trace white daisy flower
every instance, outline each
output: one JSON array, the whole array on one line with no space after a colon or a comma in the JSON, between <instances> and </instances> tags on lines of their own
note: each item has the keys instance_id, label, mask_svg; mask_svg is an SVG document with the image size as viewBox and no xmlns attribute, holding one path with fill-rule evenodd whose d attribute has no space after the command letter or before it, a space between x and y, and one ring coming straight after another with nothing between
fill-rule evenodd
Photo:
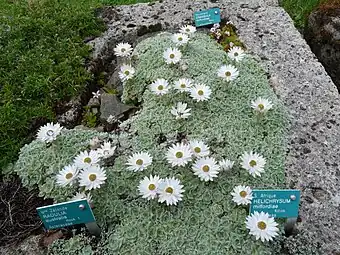
<instances>
[{"instance_id":1,"label":"white daisy flower","mask_svg":"<svg viewBox=\"0 0 340 255\"><path fill-rule=\"evenodd\" d=\"M181 51L176 48L168 48L165 52L164 50L163 56L167 64L174 64L178 63L181 59L182 55Z\"/></svg>"},{"instance_id":2,"label":"white daisy flower","mask_svg":"<svg viewBox=\"0 0 340 255\"><path fill-rule=\"evenodd\" d=\"M120 79L124 82L132 78L133 78L133 77L135 73L135 69L130 65L125 64L120 67L120 70L118 74Z\"/></svg>"},{"instance_id":3,"label":"white daisy flower","mask_svg":"<svg viewBox=\"0 0 340 255\"><path fill-rule=\"evenodd\" d=\"M191 108L187 108L187 104L186 103L178 102L176 107L172 107L171 112L175 117L176 115L176 119L186 119L191 115L190 110L191 112Z\"/></svg>"},{"instance_id":4,"label":"white daisy flower","mask_svg":"<svg viewBox=\"0 0 340 255\"><path fill-rule=\"evenodd\" d=\"M144 179L140 181L140 183L138 187L139 192L142 197L147 199L148 200L156 198L156 197L158 193L159 186L162 180L162 179L159 178L159 176L154 176L154 177L150 175L150 177L144 177Z\"/></svg>"},{"instance_id":5,"label":"white daisy flower","mask_svg":"<svg viewBox=\"0 0 340 255\"><path fill-rule=\"evenodd\" d=\"M274 218L270 217L268 213L260 212L254 212L254 214L252 214L246 218L246 228L250 230L249 234L255 236L256 240L261 239L262 242L267 241L272 241L274 237L278 235L279 230L277 226L279 225L275 222Z\"/></svg>"},{"instance_id":6,"label":"white daisy flower","mask_svg":"<svg viewBox=\"0 0 340 255\"><path fill-rule=\"evenodd\" d=\"M61 127L59 123L56 124L50 123L47 124L39 128L37 135L37 139L43 141L47 143L49 143L55 140L56 140L57 136L60 134L63 127Z\"/></svg>"},{"instance_id":7,"label":"white daisy flower","mask_svg":"<svg viewBox=\"0 0 340 255\"><path fill-rule=\"evenodd\" d=\"M99 162L99 156L97 152L98 151L92 150L89 153L86 151L81 152L74 160L74 164L80 169L84 169L96 164Z\"/></svg>"},{"instance_id":8,"label":"white daisy flower","mask_svg":"<svg viewBox=\"0 0 340 255\"><path fill-rule=\"evenodd\" d=\"M93 203L91 194L89 193L86 194L85 192L77 192L75 196L74 196L69 200L73 201L87 199L87 200L89 204Z\"/></svg>"},{"instance_id":9,"label":"white daisy flower","mask_svg":"<svg viewBox=\"0 0 340 255\"><path fill-rule=\"evenodd\" d=\"M172 36L172 41L178 46L184 45L188 43L189 39L188 35L181 33L177 33Z\"/></svg>"},{"instance_id":10,"label":"white daisy flower","mask_svg":"<svg viewBox=\"0 0 340 255\"><path fill-rule=\"evenodd\" d=\"M98 166L92 166L83 170L79 175L79 185L81 186L85 186L85 190L90 190L100 188L101 185L104 184L106 179L107 179L105 170Z\"/></svg>"},{"instance_id":11,"label":"white daisy flower","mask_svg":"<svg viewBox=\"0 0 340 255\"><path fill-rule=\"evenodd\" d=\"M232 201L236 203L238 205L245 205L250 204L253 197L252 195L252 191L250 187L246 186L239 185L234 188L232 193L230 194L233 196Z\"/></svg>"},{"instance_id":12,"label":"white daisy flower","mask_svg":"<svg viewBox=\"0 0 340 255\"><path fill-rule=\"evenodd\" d=\"M160 184L158 193L159 197L158 202L163 203L164 201L168 205L177 205L177 202L182 200L184 190L183 189L183 185L181 185L179 180L173 177L171 178L165 178Z\"/></svg>"},{"instance_id":13,"label":"white daisy flower","mask_svg":"<svg viewBox=\"0 0 340 255\"><path fill-rule=\"evenodd\" d=\"M251 151L249 152L244 152L242 156L241 157L241 165L244 169L249 171L249 175L250 173L253 177L260 176L264 171L264 167L266 163L266 159L259 154L258 153L254 153Z\"/></svg>"},{"instance_id":14,"label":"white daisy flower","mask_svg":"<svg viewBox=\"0 0 340 255\"><path fill-rule=\"evenodd\" d=\"M114 153L116 149L116 146L113 146L112 148L111 142L105 142L97 151L98 155L103 158L107 158L111 157Z\"/></svg>"},{"instance_id":15,"label":"white daisy flower","mask_svg":"<svg viewBox=\"0 0 340 255\"><path fill-rule=\"evenodd\" d=\"M189 92L191 87L192 87L192 81L189 79L182 78L182 79L177 80L179 81L174 82L174 88L179 91L182 92Z\"/></svg>"},{"instance_id":16,"label":"white daisy flower","mask_svg":"<svg viewBox=\"0 0 340 255\"><path fill-rule=\"evenodd\" d=\"M69 166L65 166L58 174L56 178L57 178L57 184L61 186L65 186L69 184L72 185L75 180L77 176L79 171L77 167L74 165L67 165Z\"/></svg>"},{"instance_id":17,"label":"white daisy flower","mask_svg":"<svg viewBox=\"0 0 340 255\"><path fill-rule=\"evenodd\" d=\"M215 23L214 25L213 23L213 27L216 29L220 28L220 24L219 23Z\"/></svg>"},{"instance_id":18,"label":"white daisy flower","mask_svg":"<svg viewBox=\"0 0 340 255\"><path fill-rule=\"evenodd\" d=\"M131 54L133 49L129 43L120 43L114 48L114 52L116 56L123 57L129 57Z\"/></svg>"},{"instance_id":19,"label":"white daisy flower","mask_svg":"<svg viewBox=\"0 0 340 255\"><path fill-rule=\"evenodd\" d=\"M173 146L168 149L166 156L167 161L174 167L175 166L184 166L193 159L191 159L192 153L189 146L182 143L178 143L175 145L171 145Z\"/></svg>"},{"instance_id":20,"label":"white daisy flower","mask_svg":"<svg viewBox=\"0 0 340 255\"><path fill-rule=\"evenodd\" d=\"M221 34L220 32L216 32L216 36L218 40L219 38L220 40Z\"/></svg>"},{"instance_id":21,"label":"white daisy flower","mask_svg":"<svg viewBox=\"0 0 340 255\"><path fill-rule=\"evenodd\" d=\"M180 32L186 34L192 34L196 32L196 27L189 25L185 25L187 26L183 26L180 28Z\"/></svg>"},{"instance_id":22,"label":"white daisy flower","mask_svg":"<svg viewBox=\"0 0 340 255\"><path fill-rule=\"evenodd\" d=\"M239 72L236 67L235 67L231 65L222 65L218 71L218 77L219 77L229 82L234 80L238 77L239 73Z\"/></svg>"},{"instance_id":23,"label":"white daisy flower","mask_svg":"<svg viewBox=\"0 0 340 255\"><path fill-rule=\"evenodd\" d=\"M193 164L192 169L194 171L194 175L197 175L200 179L202 181L213 181L213 178L216 178L219 172L220 168L215 159L211 157L203 157L205 158L200 158Z\"/></svg>"},{"instance_id":24,"label":"white daisy flower","mask_svg":"<svg viewBox=\"0 0 340 255\"><path fill-rule=\"evenodd\" d=\"M101 95L100 90L96 91L98 92L92 92L93 98L95 98L99 99L99 98Z\"/></svg>"},{"instance_id":25,"label":"white daisy flower","mask_svg":"<svg viewBox=\"0 0 340 255\"><path fill-rule=\"evenodd\" d=\"M152 158L149 153L141 152L140 153L136 153L129 157L127 164L128 165L127 169L135 172L140 171L142 171L152 164Z\"/></svg>"},{"instance_id":26,"label":"white daisy flower","mask_svg":"<svg viewBox=\"0 0 340 255\"><path fill-rule=\"evenodd\" d=\"M245 56L244 50L240 47L234 46L236 47L232 47L228 52L228 57L237 62L241 61Z\"/></svg>"},{"instance_id":27,"label":"white daisy flower","mask_svg":"<svg viewBox=\"0 0 340 255\"><path fill-rule=\"evenodd\" d=\"M209 99L212 92L209 86L207 86L203 84L198 84L191 88L190 92L190 96L195 100L198 102L201 101L205 101Z\"/></svg>"},{"instance_id":28,"label":"white daisy flower","mask_svg":"<svg viewBox=\"0 0 340 255\"><path fill-rule=\"evenodd\" d=\"M199 157L205 157L209 155L210 154L209 147L202 141L194 140L190 142L190 147L192 152L194 156Z\"/></svg>"},{"instance_id":29,"label":"white daisy flower","mask_svg":"<svg viewBox=\"0 0 340 255\"><path fill-rule=\"evenodd\" d=\"M153 82L150 86L150 90L155 94L158 95L163 95L169 92L169 86L170 88L168 81L164 79L157 79L157 80Z\"/></svg>"},{"instance_id":30,"label":"white daisy flower","mask_svg":"<svg viewBox=\"0 0 340 255\"><path fill-rule=\"evenodd\" d=\"M219 163L221 169L224 170L229 170L233 167L235 162L228 159L222 159Z\"/></svg>"},{"instance_id":31,"label":"white daisy flower","mask_svg":"<svg viewBox=\"0 0 340 255\"><path fill-rule=\"evenodd\" d=\"M263 114L270 110L273 106L272 102L270 100L259 97L254 101L251 102L251 107L257 112Z\"/></svg>"}]
</instances>

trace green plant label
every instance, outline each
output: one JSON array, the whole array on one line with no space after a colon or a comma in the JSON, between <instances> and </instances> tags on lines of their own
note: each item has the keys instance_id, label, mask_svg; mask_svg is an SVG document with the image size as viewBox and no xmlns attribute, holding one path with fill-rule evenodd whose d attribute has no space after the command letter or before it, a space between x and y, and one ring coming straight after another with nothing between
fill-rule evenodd
<instances>
[{"instance_id":1,"label":"green plant label","mask_svg":"<svg viewBox=\"0 0 340 255\"><path fill-rule=\"evenodd\" d=\"M253 190L253 198L250 207L250 214L256 212L254 211L260 212L264 212L268 213L271 217L278 218L294 218L298 216L299 205L300 197L300 190Z\"/></svg>"},{"instance_id":2,"label":"green plant label","mask_svg":"<svg viewBox=\"0 0 340 255\"><path fill-rule=\"evenodd\" d=\"M221 12L219 8L213 8L211 9L199 11L194 13L195 26L198 27L213 24L222 22L221 21Z\"/></svg>"},{"instance_id":3,"label":"green plant label","mask_svg":"<svg viewBox=\"0 0 340 255\"><path fill-rule=\"evenodd\" d=\"M78 224L82 224L86 223L95 222L95 219L91 208L86 199L82 200L79 200L66 202L37 208L39 216L43 222L46 229L55 229Z\"/></svg>"}]
</instances>

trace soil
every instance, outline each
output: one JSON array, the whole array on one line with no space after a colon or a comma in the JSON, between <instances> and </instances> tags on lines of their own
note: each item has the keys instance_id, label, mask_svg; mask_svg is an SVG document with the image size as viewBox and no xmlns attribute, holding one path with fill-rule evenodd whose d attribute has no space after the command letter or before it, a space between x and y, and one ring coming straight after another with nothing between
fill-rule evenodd
<instances>
[{"instance_id":1,"label":"soil","mask_svg":"<svg viewBox=\"0 0 340 255\"><path fill-rule=\"evenodd\" d=\"M18 243L32 234L38 234L43 232L42 223L38 216L36 209L38 207L51 204L52 200L45 200L39 197L37 189L29 190L23 187L18 176L3 177L3 175L0 179L0 246L8 247L17 245Z\"/></svg>"}]
</instances>

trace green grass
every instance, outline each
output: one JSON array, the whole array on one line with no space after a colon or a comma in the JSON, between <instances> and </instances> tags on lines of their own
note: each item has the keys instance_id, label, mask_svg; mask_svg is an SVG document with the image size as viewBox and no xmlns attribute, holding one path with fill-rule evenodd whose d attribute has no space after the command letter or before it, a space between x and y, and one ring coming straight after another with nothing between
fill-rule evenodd
<instances>
[{"instance_id":1,"label":"green grass","mask_svg":"<svg viewBox=\"0 0 340 255\"><path fill-rule=\"evenodd\" d=\"M32 121L37 120L51 121L55 119L54 106L58 102L67 100L83 91L87 83L93 78L86 71L84 67L84 59L89 56L89 49L83 42L83 38L92 35L98 35L104 28L100 21L95 18L94 10L102 4L131 4L137 2L133 0L20 0L12 1L0 0L0 141L0 170L15 159L20 148L31 139L29 135L32 130Z\"/></svg>"},{"instance_id":2,"label":"green grass","mask_svg":"<svg viewBox=\"0 0 340 255\"><path fill-rule=\"evenodd\" d=\"M308 16L322 1L323 0L282 0L281 4L283 8L287 11L294 21L296 27L301 28L303 28L306 24Z\"/></svg>"}]
</instances>

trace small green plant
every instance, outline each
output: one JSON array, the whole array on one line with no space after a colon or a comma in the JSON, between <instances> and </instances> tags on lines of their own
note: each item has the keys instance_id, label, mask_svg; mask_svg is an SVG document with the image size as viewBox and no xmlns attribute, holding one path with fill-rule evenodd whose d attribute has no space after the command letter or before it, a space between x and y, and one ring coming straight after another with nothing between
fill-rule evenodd
<instances>
[{"instance_id":1,"label":"small green plant","mask_svg":"<svg viewBox=\"0 0 340 255\"><path fill-rule=\"evenodd\" d=\"M231 47L236 46L243 48L244 50L245 48L244 44L240 41L238 36L236 27L233 24L229 23L220 28L217 28L210 33L210 37L218 41L223 47L226 52L228 52Z\"/></svg>"},{"instance_id":2,"label":"small green plant","mask_svg":"<svg viewBox=\"0 0 340 255\"><path fill-rule=\"evenodd\" d=\"M115 95L119 94L117 90L117 89L106 87L103 88L106 93Z\"/></svg>"},{"instance_id":3,"label":"small green plant","mask_svg":"<svg viewBox=\"0 0 340 255\"><path fill-rule=\"evenodd\" d=\"M296 27L300 28L304 28L306 24L308 17L308 16L314 9L318 7L320 3L325 2L327 2L327 0L282 0L281 3L282 7L286 10L294 21Z\"/></svg>"},{"instance_id":4,"label":"small green plant","mask_svg":"<svg viewBox=\"0 0 340 255\"><path fill-rule=\"evenodd\" d=\"M98 123L97 118L98 113L94 113L91 107L86 106L85 108L84 106L85 112L83 119L83 124L88 127L91 128L92 128L96 127Z\"/></svg>"}]
</instances>

